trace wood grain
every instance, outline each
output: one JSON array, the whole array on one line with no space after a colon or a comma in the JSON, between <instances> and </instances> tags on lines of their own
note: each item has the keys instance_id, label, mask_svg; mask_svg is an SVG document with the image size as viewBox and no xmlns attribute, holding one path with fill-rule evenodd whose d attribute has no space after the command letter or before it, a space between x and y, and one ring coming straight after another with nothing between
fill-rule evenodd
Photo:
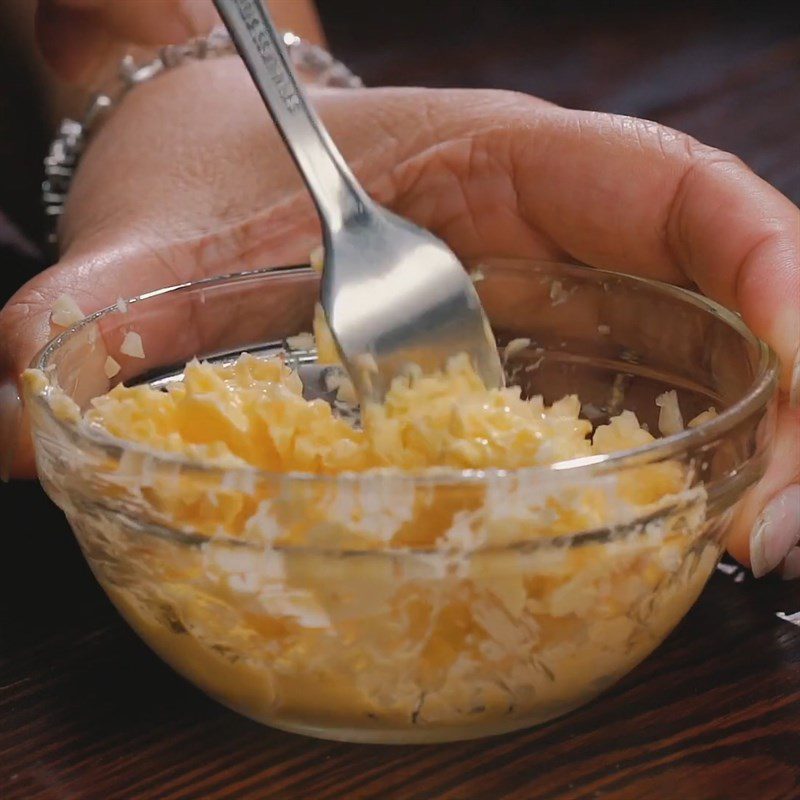
<instances>
[{"instance_id":1,"label":"wood grain","mask_svg":"<svg viewBox=\"0 0 800 800\"><path fill-rule=\"evenodd\" d=\"M442 746L392 747L338 744L289 735L254 724L214 704L162 665L119 619L95 583L61 517L34 484L0 487L0 785L3 800L250 798L512 800L798 800L800 796L800 629L775 614L800 610L800 585L718 572L683 624L649 660L593 704L547 726L498 738ZM529 91L566 104L636 114L669 123L737 153L796 201L800 198L800 16L789 6L762 4L733 16L722 3L673 3L667 8L629 3L542 3L537 18L526 3L456 3L359 3L352 0L321 4L336 51L364 74L368 82L498 86Z\"/></svg>"}]
</instances>

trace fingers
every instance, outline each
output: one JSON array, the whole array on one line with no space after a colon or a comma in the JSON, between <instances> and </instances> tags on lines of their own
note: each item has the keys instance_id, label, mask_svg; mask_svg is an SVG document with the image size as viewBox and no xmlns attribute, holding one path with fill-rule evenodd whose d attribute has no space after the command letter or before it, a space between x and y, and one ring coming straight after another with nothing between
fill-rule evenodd
<instances>
[{"instance_id":1,"label":"fingers","mask_svg":"<svg viewBox=\"0 0 800 800\"><path fill-rule=\"evenodd\" d=\"M750 328L776 350L782 362L782 385L797 405L799 387L798 360L800 356L800 209L733 157L703 147L696 151L674 194L666 224L667 240L676 259L704 292L729 307L740 312Z\"/></svg>"},{"instance_id":2,"label":"fingers","mask_svg":"<svg viewBox=\"0 0 800 800\"><path fill-rule=\"evenodd\" d=\"M760 576L778 567L787 578L800 574L800 428L796 407L800 386L800 210L731 155L704 146L683 135L643 121L551 109L539 109L535 126L504 125L489 133L441 146L408 163L401 174L401 202L408 214L424 208L427 224L447 236L459 251L489 248L495 254L529 248L529 256L544 246L585 263L677 282L697 284L705 293L741 313L748 325L777 351L782 363L783 400L768 472L739 509L730 544L733 554ZM510 207L497 206L497 190L486 191L499 183Z\"/></svg>"},{"instance_id":3,"label":"fingers","mask_svg":"<svg viewBox=\"0 0 800 800\"><path fill-rule=\"evenodd\" d=\"M41 51L52 67L66 80L74 82L86 81L106 63L117 47L128 42L143 45L159 45L182 42L189 38L207 33L218 19L209 0L148 0L144 1L122 0L40 0L36 16L36 33Z\"/></svg>"},{"instance_id":4,"label":"fingers","mask_svg":"<svg viewBox=\"0 0 800 800\"><path fill-rule=\"evenodd\" d=\"M800 345L800 209L733 157L702 145L684 135L646 121L544 107L525 112L522 99L517 113L503 110L495 116L496 129L444 143L428 150L398 168L398 203L407 214L424 213L425 223L443 233L460 252L503 247L509 256L538 254L542 248L584 263L679 283L696 283L705 294L742 313L747 324L776 350L783 364L782 385L786 392L798 378L797 358Z\"/></svg>"},{"instance_id":5,"label":"fingers","mask_svg":"<svg viewBox=\"0 0 800 800\"><path fill-rule=\"evenodd\" d=\"M766 473L760 482L750 490L738 507L729 544L729 550L741 563L749 564L757 578L777 569L787 579L800 577L798 566L800 547L800 412L784 401L779 409L775 436Z\"/></svg>"}]
</instances>

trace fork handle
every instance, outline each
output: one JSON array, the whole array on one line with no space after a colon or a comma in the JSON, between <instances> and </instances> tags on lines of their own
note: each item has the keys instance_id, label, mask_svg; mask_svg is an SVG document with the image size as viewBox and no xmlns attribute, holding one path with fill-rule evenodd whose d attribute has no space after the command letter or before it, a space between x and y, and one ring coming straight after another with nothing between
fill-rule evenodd
<instances>
[{"instance_id":1,"label":"fork handle","mask_svg":"<svg viewBox=\"0 0 800 800\"><path fill-rule=\"evenodd\" d=\"M270 17L261 0L214 0L217 9L232 39L305 181L325 226L332 232L339 230L348 219L363 213L370 200L355 178L305 96Z\"/></svg>"}]
</instances>

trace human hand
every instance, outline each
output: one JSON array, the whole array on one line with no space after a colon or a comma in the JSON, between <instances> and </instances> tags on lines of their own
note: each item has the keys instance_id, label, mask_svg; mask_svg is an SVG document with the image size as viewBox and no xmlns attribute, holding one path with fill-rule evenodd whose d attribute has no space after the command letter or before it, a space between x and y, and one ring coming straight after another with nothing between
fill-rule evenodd
<instances>
[{"instance_id":1,"label":"human hand","mask_svg":"<svg viewBox=\"0 0 800 800\"><path fill-rule=\"evenodd\" d=\"M679 133L640 120L561 109L534 98L505 92L376 89L314 92L313 101L360 180L375 198L445 238L463 258L506 256L571 260L682 284L695 283L707 294L739 311L752 329L774 347L784 363L777 437L769 470L744 503L729 549L760 575L783 562L786 575L798 573L800 525L800 416L789 404L790 385L798 393L798 344L800 340L799 209L733 157L704 146ZM69 293L86 313L160 286L258 266L303 261L319 237L315 213L301 182L239 61L230 58L185 66L133 91L92 142L77 175L63 222L61 261L20 289L0 315L0 439L17 435L16 377L50 336L49 309L60 294ZM19 436L13 474L31 475L34 467L27 433ZM750 545L752 529L761 531Z\"/></svg>"}]
</instances>

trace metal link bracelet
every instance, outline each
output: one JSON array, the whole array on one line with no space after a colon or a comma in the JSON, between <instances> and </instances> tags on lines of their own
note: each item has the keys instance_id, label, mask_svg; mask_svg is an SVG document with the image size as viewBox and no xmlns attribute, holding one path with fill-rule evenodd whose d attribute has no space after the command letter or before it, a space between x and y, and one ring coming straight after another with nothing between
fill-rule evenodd
<instances>
[{"instance_id":1,"label":"metal link bracelet","mask_svg":"<svg viewBox=\"0 0 800 800\"><path fill-rule=\"evenodd\" d=\"M57 245L57 222L62 214L73 177L90 135L102 119L112 111L133 88L179 66L188 60L203 60L235 54L235 49L228 33L224 28L216 28L207 36L194 39L184 44L163 46L152 61L137 65L132 56L127 56L121 61L118 72L119 84L114 91L94 94L80 120L64 119L61 123L44 162L45 179L42 185L42 197L45 213L51 225L48 242L51 246ZM283 34L284 43L294 66L311 74L319 85L331 87L356 88L363 86L362 81L340 62L335 60L325 49L302 40L290 31Z\"/></svg>"}]
</instances>

